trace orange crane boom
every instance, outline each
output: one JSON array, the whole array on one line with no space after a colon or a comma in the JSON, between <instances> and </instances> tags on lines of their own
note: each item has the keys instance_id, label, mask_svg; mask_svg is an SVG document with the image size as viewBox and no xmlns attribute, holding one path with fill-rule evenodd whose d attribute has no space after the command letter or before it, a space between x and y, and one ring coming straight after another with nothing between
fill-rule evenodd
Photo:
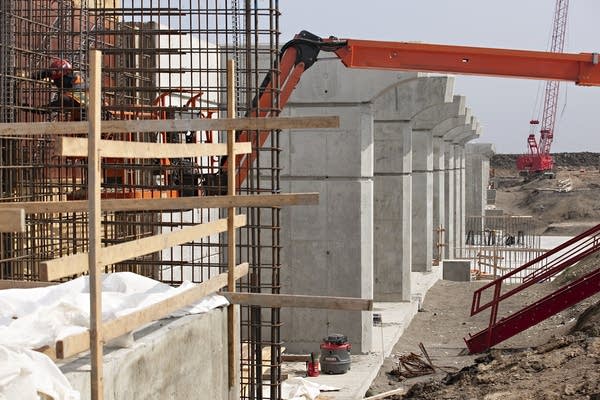
<instances>
[{"instance_id":1,"label":"orange crane boom","mask_svg":"<svg viewBox=\"0 0 600 400\"><path fill-rule=\"evenodd\" d=\"M276 75L280 81L274 86L273 75L269 73L263 83L261 93L256 101L257 110L249 113L250 116L270 116L270 111L261 111L261 103L268 110L267 106L270 102L270 95L272 87L280 87L280 108L284 107L301 76L316 61L320 51L331 52L337 55L346 67L401 71L419 71L479 75L574 82L578 85L591 86L600 86L600 58L598 53L586 53L574 54L519 50L398 42L329 38L323 39L307 31L302 31L282 47L279 59L280 73ZM236 161L238 189L247 177L249 168L257 157L256 148L262 146L269 136L269 132L260 132L253 144L254 151L248 155L238 156ZM250 138L249 132L241 132L237 140L246 141ZM228 161L224 156L221 160L221 166L226 170ZM224 182L223 176L213 181Z\"/></svg>"},{"instance_id":2,"label":"orange crane boom","mask_svg":"<svg viewBox=\"0 0 600 400\"><path fill-rule=\"evenodd\" d=\"M521 155L517 158L516 163L517 169L522 173L535 173L547 171L551 171L554 166L554 159L550 154L550 150L554 135L560 85L560 81L550 80L546 82L544 97L544 104L542 117L539 144L532 130L527 139L528 147L528 154ZM566 33L569 0L556 0L550 51L554 53L562 53L564 49L564 45ZM529 122L533 126L540 123L536 119Z\"/></svg>"}]
</instances>

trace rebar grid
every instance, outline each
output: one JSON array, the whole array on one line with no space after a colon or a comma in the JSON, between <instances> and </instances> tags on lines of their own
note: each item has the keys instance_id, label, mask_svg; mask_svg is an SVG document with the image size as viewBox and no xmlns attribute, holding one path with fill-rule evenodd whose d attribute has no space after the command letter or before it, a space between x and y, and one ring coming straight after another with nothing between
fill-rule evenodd
<instances>
[{"instance_id":1,"label":"rebar grid","mask_svg":"<svg viewBox=\"0 0 600 400\"><path fill-rule=\"evenodd\" d=\"M458 251L462 258L472 259L475 263L476 273L481 278L493 278L504 274L528 262L542 254L545 250L541 248L541 237L535 233L535 224L532 216L468 216L466 220L466 235L464 244ZM525 274L515 275L509 283L520 283Z\"/></svg>"},{"instance_id":2,"label":"rebar grid","mask_svg":"<svg viewBox=\"0 0 600 400\"><path fill-rule=\"evenodd\" d=\"M272 103L264 110L255 109L260 86L266 74L276 75L279 41L278 0L13 0L0 3L0 122L70 121L86 119L86 91L53 84L50 67L56 60L67 60L84 79L88 76L88 50L97 48L103 52L103 119L182 119L224 117L226 112L226 59L235 59L238 116L275 115L279 114L278 87L273 88ZM86 158L56 156L54 136L0 137L0 184L2 201L63 201L87 198ZM207 195L227 188L220 177L226 174L219 159L204 157L172 159L102 159L102 198L145 198ZM39 214L27 215L27 232L20 234L0 234L0 278L37 280L39 261L85 251L88 245L86 213ZM241 399L281 398L281 349L279 308L241 307ZM225 234L212 236L108 267L107 271L133 271L174 285L188 279L199 283L227 269ZM238 236L237 259L250 262L250 275L238 283L239 291L279 293L280 244L279 231L279 208L241 209L248 217L248 224ZM226 217L226 210L196 209L176 212L103 212L103 245L111 245ZM240 194L279 193L279 136L274 131L263 147L257 149L258 131L250 135L257 156L240 188ZM155 142L225 142L223 131L169 132L142 133L132 132L104 135L104 139Z\"/></svg>"}]
</instances>

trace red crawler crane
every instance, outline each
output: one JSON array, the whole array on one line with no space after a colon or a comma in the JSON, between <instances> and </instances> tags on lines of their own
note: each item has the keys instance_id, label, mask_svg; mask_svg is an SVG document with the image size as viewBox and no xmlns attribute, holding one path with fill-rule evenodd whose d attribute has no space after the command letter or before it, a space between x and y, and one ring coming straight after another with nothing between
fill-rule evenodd
<instances>
[{"instance_id":1,"label":"red crawler crane","mask_svg":"<svg viewBox=\"0 0 600 400\"><path fill-rule=\"evenodd\" d=\"M554 166L554 162L553 158L550 154L551 145L553 140L560 84L560 81L546 81L543 114L541 122L540 136L539 142L537 141L534 132L530 133L527 140L528 153L518 157L516 162L518 171L522 174L550 172ZM550 52L562 53L564 49L564 44L566 31L569 0L556 0ZM532 126L540 123L537 119L529 122Z\"/></svg>"}]
</instances>

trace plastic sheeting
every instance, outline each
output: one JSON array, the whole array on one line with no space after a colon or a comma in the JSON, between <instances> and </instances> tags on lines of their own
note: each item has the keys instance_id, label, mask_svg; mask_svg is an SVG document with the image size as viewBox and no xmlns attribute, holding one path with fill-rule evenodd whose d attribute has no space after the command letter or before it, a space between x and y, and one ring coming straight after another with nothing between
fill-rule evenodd
<instances>
[{"instance_id":1,"label":"plastic sheeting","mask_svg":"<svg viewBox=\"0 0 600 400\"><path fill-rule=\"evenodd\" d=\"M282 382L282 400L315 400L319 396L320 392L337 391L341 389L316 383L300 377L295 377Z\"/></svg>"},{"instance_id":2,"label":"plastic sheeting","mask_svg":"<svg viewBox=\"0 0 600 400\"><path fill-rule=\"evenodd\" d=\"M55 364L46 355L30 350L54 345L56 341L67 336L84 331L89 328L89 277L82 277L72 281L53 286L40 288L0 290L0 400L25 399L38 399L37 392L46 393L56 400L74 400L79 398ZM133 273L123 272L104 275L102 283L102 319L106 321L131 313L187 290L195 284L187 282L176 288ZM206 297L197 303L177 312L174 316L200 313L229 304L223 296L212 295Z\"/></svg>"}]
</instances>

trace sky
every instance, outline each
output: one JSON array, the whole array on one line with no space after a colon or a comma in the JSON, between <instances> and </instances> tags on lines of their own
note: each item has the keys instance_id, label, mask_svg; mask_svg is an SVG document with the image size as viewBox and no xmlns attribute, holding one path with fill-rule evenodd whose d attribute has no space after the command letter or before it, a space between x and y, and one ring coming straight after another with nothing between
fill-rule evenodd
<instances>
[{"instance_id":1,"label":"sky","mask_svg":"<svg viewBox=\"0 0 600 400\"><path fill-rule=\"evenodd\" d=\"M555 0L374 0L368 1L346 0L279 0L281 41L285 43L296 33L304 29L323 37L333 36L344 38L396 41L416 41L431 43L546 51L549 47ZM526 151L526 139L530 130L529 120L541 118L544 84L540 81L519 79L466 76L456 75L454 93L466 96L467 104L481 123L483 130L479 142L494 143L497 153L521 153ZM582 87L565 81L561 86L555 133L551 152L574 152L583 151L600 152L600 87ZM600 52L600 0L570 0L569 17L565 47L565 53Z\"/></svg>"}]
</instances>

